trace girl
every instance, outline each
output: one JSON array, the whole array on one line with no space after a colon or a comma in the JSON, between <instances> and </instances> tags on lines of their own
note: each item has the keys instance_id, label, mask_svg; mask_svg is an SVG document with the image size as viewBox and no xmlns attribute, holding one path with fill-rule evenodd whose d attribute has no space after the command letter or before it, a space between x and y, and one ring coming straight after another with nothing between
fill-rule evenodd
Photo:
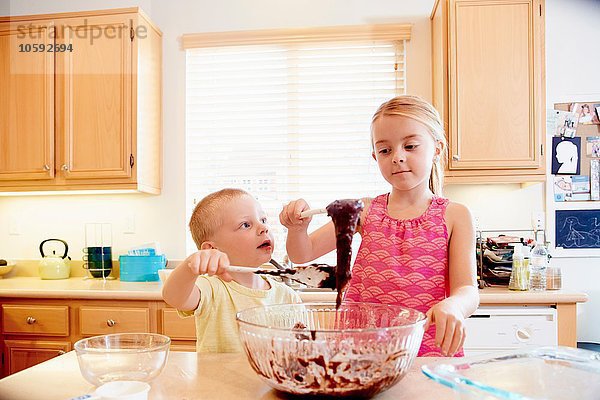
<instances>
[{"instance_id":1,"label":"girl","mask_svg":"<svg viewBox=\"0 0 600 400\"><path fill-rule=\"evenodd\" d=\"M419 356L461 355L465 334L464 320L475 311L479 303L475 272L475 233L471 215L466 207L441 197L443 173L442 156L445 152L445 137L438 112L427 102L416 96L399 96L382 104L374 115L371 126L373 155L385 180L391 184L391 192L372 198L362 199L365 205L357 231L363 238L352 271L352 276L344 300L397 304L416 309L426 314L428 318ZM305 263L323 255L335 248L334 223L330 222L308 236L307 230L311 218L302 219L299 214L310 206L301 199L288 203L280 213L280 222L288 228L287 245L288 256L294 263Z\"/></svg>"}]
</instances>

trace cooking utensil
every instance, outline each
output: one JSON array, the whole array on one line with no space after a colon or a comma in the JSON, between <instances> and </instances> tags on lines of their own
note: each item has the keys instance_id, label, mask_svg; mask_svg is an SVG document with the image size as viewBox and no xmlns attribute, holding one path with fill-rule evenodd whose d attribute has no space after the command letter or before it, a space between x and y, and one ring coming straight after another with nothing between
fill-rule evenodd
<instances>
[{"instance_id":1,"label":"cooking utensil","mask_svg":"<svg viewBox=\"0 0 600 400\"><path fill-rule=\"evenodd\" d=\"M69 257L68 256L68 245L64 240L58 239L46 239L40 243L39 249L42 257L42 259L39 264L39 274L42 279L65 279L69 278L70 272L70 267L68 264ZM43 248L45 243L53 241L59 242L64 245L64 252L62 256L58 256L53 249L53 254L46 255Z\"/></svg>"},{"instance_id":2,"label":"cooking utensil","mask_svg":"<svg viewBox=\"0 0 600 400\"><path fill-rule=\"evenodd\" d=\"M270 270L261 268L257 268L234 266L230 266L226 268L229 272L252 273L262 275L266 275L286 277L292 280L306 285L310 287L336 289L335 267L325 264L311 264L303 266L296 266L293 268L287 268L275 270Z\"/></svg>"},{"instance_id":3,"label":"cooking utensil","mask_svg":"<svg viewBox=\"0 0 600 400\"><path fill-rule=\"evenodd\" d=\"M319 208L317 209L311 209L301 212L300 216L302 219L310 217L314 215L321 214L327 214L327 209L325 208Z\"/></svg>"},{"instance_id":4,"label":"cooking utensil","mask_svg":"<svg viewBox=\"0 0 600 400\"><path fill-rule=\"evenodd\" d=\"M273 259L272 259L268 262L271 264L277 268L277 269L282 270L286 269L287 268L283 266Z\"/></svg>"},{"instance_id":5,"label":"cooking utensil","mask_svg":"<svg viewBox=\"0 0 600 400\"><path fill-rule=\"evenodd\" d=\"M246 309L237 314L240 337L250 364L259 377L269 385L280 391L317 398L328 395L337 397L367 398L387 389L398 382L409 370L420 347L426 318L423 313L396 305L349 302L336 309L333 304L279 304Z\"/></svg>"}]
</instances>

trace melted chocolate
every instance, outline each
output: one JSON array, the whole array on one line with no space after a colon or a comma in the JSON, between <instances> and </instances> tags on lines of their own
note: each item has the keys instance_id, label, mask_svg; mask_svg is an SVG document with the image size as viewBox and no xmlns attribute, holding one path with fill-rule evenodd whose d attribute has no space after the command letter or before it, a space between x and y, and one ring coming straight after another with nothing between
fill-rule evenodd
<instances>
[{"instance_id":1,"label":"melted chocolate","mask_svg":"<svg viewBox=\"0 0 600 400\"><path fill-rule=\"evenodd\" d=\"M353 236L356 230L360 214L364 207L362 200L349 199L347 200L337 200L333 202L326 207L328 214L332 219L335 227L336 237L337 264L336 271L336 287L337 291L336 308L340 307L343 292L348 282L351 278L351 272L350 265L352 253L351 245Z\"/></svg>"},{"instance_id":2,"label":"melted chocolate","mask_svg":"<svg viewBox=\"0 0 600 400\"><path fill-rule=\"evenodd\" d=\"M319 264L313 263L313 264L301 266L297 266L294 268L290 268L275 270L259 270L255 272L257 274L287 277L292 280L306 285L311 287L336 289L336 268L326 264Z\"/></svg>"}]
</instances>

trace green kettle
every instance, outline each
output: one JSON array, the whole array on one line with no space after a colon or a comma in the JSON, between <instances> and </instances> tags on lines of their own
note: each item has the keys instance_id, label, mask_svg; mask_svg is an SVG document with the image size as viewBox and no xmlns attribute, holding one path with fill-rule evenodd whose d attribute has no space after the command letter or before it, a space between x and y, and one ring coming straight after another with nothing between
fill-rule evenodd
<instances>
[{"instance_id":1,"label":"green kettle","mask_svg":"<svg viewBox=\"0 0 600 400\"><path fill-rule=\"evenodd\" d=\"M70 275L70 267L69 263L70 257L68 257L68 246L66 242L60 239L47 239L42 241L39 247L42 258L39 265L39 274L42 279L67 279ZM51 241L57 241L62 243L65 249L63 256L56 255L54 250L52 255L45 255L43 248L44 244Z\"/></svg>"}]
</instances>

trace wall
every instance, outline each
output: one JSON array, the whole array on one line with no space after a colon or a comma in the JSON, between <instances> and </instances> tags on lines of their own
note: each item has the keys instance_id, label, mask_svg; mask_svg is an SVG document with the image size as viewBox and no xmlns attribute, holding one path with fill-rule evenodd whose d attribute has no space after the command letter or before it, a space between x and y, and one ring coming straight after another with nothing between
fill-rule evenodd
<instances>
[{"instance_id":1,"label":"wall","mask_svg":"<svg viewBox=\"0 0 600 400\"><path fill-rule=\"evenodd\" d=\"M159 241L170 260L185 257L185 178L184 174L185 118L185 54L180 47L180 38L183 33L317 26L413 22L413 38L408 45L408 92L431 98L431 57L429 15L433 1L387 0L327 0L290 1L270 0L227 0L218 2L203 0L166 1L162 0L97 0L67 1L20 0L0 3L0 15L16 15L139 6L146 11L163 32L164 187L161 196L135 195L68 195L0 197L0 256L4 258L36 258L39 241L51 237L65 238L71 245L73 259L80 259L84 240L84 223L101 221L113 223L113 243L117 254L136 244ZM547 0L546 12L548 105L566 98L590 93L588 83L593 82L598 92L598 74L580 74L576 67L592 63L588 71L598 71L598 57L589 50L597 44L599 13L589 11L594 0ZM543 184L523 188L519 185L457 185L446 188L447 196L471 207L484 229L529 229L532 213L545 209ZM600 342L600 327L593 325L592 316L599 315L600 287L600 261L561 260L565 272L565 287L588 291L592 300L580 309L579 338ZM135 234L124 234L126 218L135 218ZM12 222L20 223L22 235L8 235L8 229ZM587 42L577 40L582 33L586 34ZM589 323L583 321L587 314Z\"/></svg>"},{"instance_id":2,"label":"wall","mask_svg":"<svg viewBox=\"0 0 600 400\"><path fill-rule=\"evenodd\" d=\"M547 108L553 108L554 103L578 101L600 101L600 55L598 41L600 34L600 0L546 0L546 73L547 87L546 100ZM578 341L600 342L600 325L596 319L600 314L600 251L593 256L587 255L583 257L555 258L551 262L562 267L564 288L584 291L589 295L589 301L578 307ZM551 215L553 211L553 196L552 187L550 179L546 187L547 210ZM550 215L549 225L554 221Z\"/></svg>"}]
</instances>

